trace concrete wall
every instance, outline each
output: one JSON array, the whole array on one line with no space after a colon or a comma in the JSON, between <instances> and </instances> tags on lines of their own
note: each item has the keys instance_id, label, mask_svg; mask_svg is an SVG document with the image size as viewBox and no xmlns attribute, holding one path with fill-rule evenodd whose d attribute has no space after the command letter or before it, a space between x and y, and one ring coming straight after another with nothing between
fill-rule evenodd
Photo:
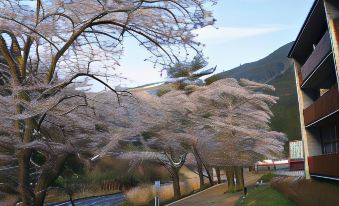
<instances>
[{"instance_id":1,"label":"concrete wall","mask_svg":"<svg viewBox=\"0 0 339 206\"><path fill-rule=\"evenodd\" d=\"M330 36L331 38L332 48L334 56L334 60L336 68L336 72L337 82L339 82L339 65L338 67L339 61L339 11L338 2L336 7L331 0L324 0L325 10L326 10L326 14L329 30Z\"/></svg>"},{"instance_id":2,"label":"concrete wall","mask_svg":"<svg viewBox=\"0 0 339 206\"><path fill-rule=\"evenodd\" d=\"M294 61L295 76L296 82L296 86L298 99L300 120L301 129L302 139L304 148L305 162L304 160L305 168L305 177L306 179L310 179L309 167L308 166L308 161L307 157L309 156L308 142L307 133L304 122L303 109L305 108L304 101L304 96L302 91L300 87L301 83L299 77L299 72L301 68L300 64L295 60Z\"/></svg>"}]
</instances>

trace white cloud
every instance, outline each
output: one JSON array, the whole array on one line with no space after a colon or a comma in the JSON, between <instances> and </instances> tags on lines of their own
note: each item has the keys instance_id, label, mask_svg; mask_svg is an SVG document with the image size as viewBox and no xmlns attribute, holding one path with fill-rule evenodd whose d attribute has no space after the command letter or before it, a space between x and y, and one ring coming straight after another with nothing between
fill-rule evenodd
<instances>
[{"instance_id":1,"label":"white cloud","mask_svg":"<svg viewBox=\"0 0 339 206\"><path fill-rule=\"evenodd\" d=\"M196 38L198 41L205 43L221 43L237 39L246 38L262 35L276 32L286 29L282 26L269 26L247 27L222 27L216 28L212 26L208 26L201 29L195 30L195 32L194 33L198 35Z\"/></svg>"}]
</instances>

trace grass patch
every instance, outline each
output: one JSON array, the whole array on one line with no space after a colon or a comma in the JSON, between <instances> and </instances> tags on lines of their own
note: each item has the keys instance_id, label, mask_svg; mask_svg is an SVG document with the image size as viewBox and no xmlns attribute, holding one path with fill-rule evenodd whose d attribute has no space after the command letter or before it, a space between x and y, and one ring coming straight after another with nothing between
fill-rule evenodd
<instances>
[{"instance_id":1,"label":"grass patch","mask_svg":"<svg viewBox=\"0 0 339 206\"><path fill-rule=\"evenodd\" d=\"M290 200L286 198L280 193L276 190L272 188L269 186L265 186L254 189L251 189L245 199L241 198L237 203L236 206L295 206L295 204L290 201Z\"/></svg>"}]
</instances>

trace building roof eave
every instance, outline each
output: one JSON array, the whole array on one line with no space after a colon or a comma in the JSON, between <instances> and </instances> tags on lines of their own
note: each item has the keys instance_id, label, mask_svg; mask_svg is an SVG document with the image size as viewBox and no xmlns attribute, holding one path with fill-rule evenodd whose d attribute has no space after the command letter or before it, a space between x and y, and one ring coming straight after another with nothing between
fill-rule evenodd
<instances>
[{"instance_id":1,"label":"building roof eave","mask_svg":"<svg viewBox=\"0 0 339 206\"><path fill-rule=\"evenodd\" d=\"M307 17L304 22L295 41L294 40L294 44L293 44L291 49L288 54L288 58L291 58L293 54L294 50L300 39L304 31L304 30L312 15L315 10L316 7L321 0L315 0L315 1L312 6L309 12Z\"/></svg>"}]
</instances>

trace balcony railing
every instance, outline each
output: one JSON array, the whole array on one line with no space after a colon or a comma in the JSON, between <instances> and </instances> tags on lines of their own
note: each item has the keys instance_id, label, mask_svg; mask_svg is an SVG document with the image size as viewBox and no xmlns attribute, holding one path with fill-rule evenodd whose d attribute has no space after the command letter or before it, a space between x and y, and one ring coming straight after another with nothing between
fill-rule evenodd
<instances>
[{"instance_id":1,"label":"balcony railing","mask_svg":"<svg viewBox=\"0 0 339 206\"><path fill-rule=\"evenodd\" d=\"M311 74L321 63L325 58L331 51L331 44L329 32L327 31L322 38L310 56L302 67L301 70L302 81L305 81Z\"/></svg>"},{"instance_id":2,"label":"balcony railing","mask_svg":"<svg viewBox=\"0 0 339 206\"><path fill-rule=\"evenodd\" d=\"M339 163L338 165L339 159L339 154L329 154L327 155L322 155L318 156L308 157L309 170L311 174L312 175L316 175L321 176L338 178L339 176Z\"/></svg>"},{"instance_id":3,"label":"balcony railing","mask_svg":"<svg viewBox=\"0 0 339 206\"><path fill-rule=\"evenodd\" d=\"M320 119L325 117L339 109L339 96L338 87L339 86L335 85L331 87L332 88L320 97L311 105L303 111L305 124L307 126L315 122Z\"/></svg>"}]
</instances>

